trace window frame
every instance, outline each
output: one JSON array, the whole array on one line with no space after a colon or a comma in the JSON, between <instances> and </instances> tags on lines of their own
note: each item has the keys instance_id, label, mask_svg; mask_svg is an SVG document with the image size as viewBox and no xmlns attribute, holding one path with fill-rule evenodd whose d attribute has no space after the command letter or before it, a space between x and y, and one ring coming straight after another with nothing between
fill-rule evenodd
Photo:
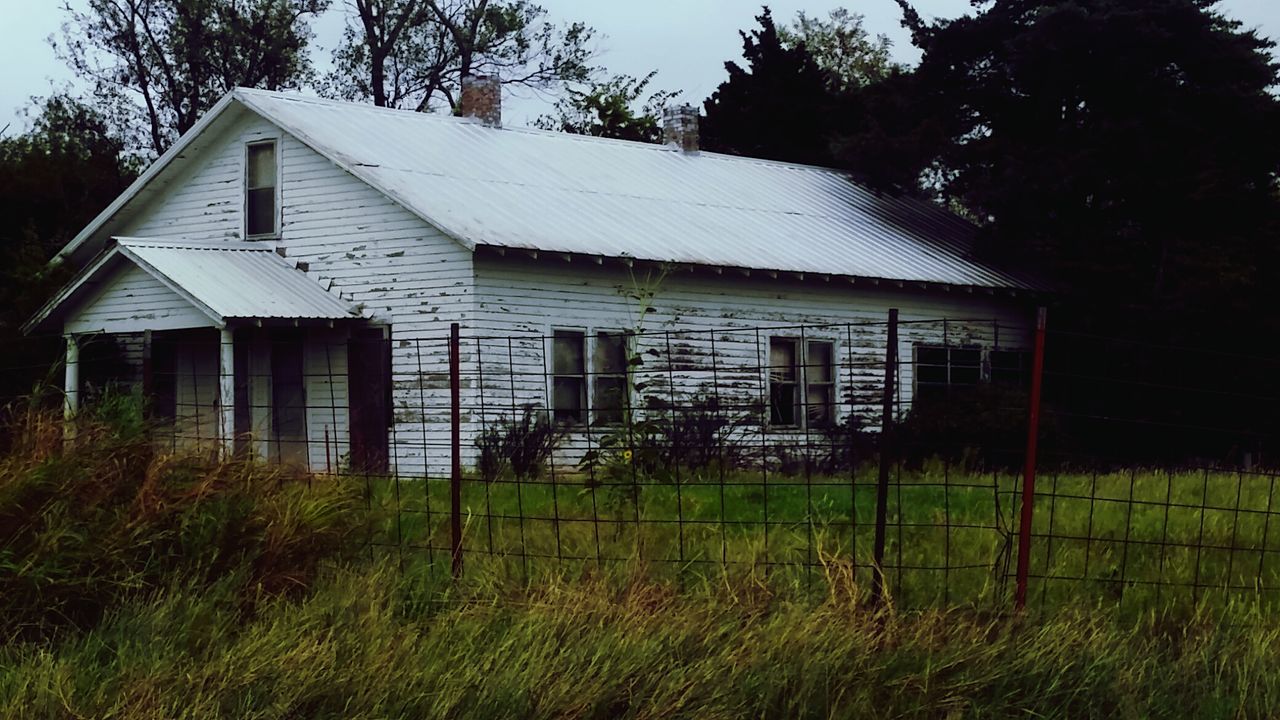
<instances>
[{"instance_id":1,"label":"window frame","mask_svg":"<svg viewBox=\"0 0 1280 720\"><path fill-rule=\"evenodd\" d=\"M242 213L242 236L247 240L255 241L262 240L279 240L282 233L282 167L281 136L269 136L245 142L242 156L241 179ZM249 190L262 188L249 188L250 155L254 147L271 146L273 151L275 169L274 173L273 214L273 227L270 233L249 234Z\"/></svg>"},{"instance_id":2,"label":"window frame","mask_svg":"<svg viewBox=\"0 0 1280 720\"><path fill-rule=\"evenodd\" d=\"M1031 350L1014 346L1004 347L996 347L979 344L950 345L942 343L925 342L917 342L912 347L912 405L921 398L921 387L941 389L944 395L951 393L953 388L976 388L985 385L1015 386L1015 383L996 380L996 375L1002 372L1009 372L1012 368L993 368L992 355L998 353L1014 355L1019 357L1019 367L1014 371L1021 377L1016 385L1020 386L1029 380L1030 370L1029 363ZM921 382L920 366L939 367L934 363L922 363L918 353L922 350L944 350L948 352L946 368L948 380L944 383ZM966 369L973 367L977 372L977 380L973 383L956 383L952 381L953 364L951 357L952 351L971 352L978 352L978 361L976 366L961 366Z\"/></svg>"},{"instance_id":3,"label":"window frame","mask_svg":"<svg viewBox=\"0 0 1280 720\"><path fill-rule=\"evenodd\" d=\"M985 367L987 371L986 381L993 385L1003 387L1025 388L1029 385L1032 372L1033 352L1027 349L996 347L987 349ZM1005 365L997 367L994 359L997 354L1005 356L1014 356L1019 360L1016 368ZM998 379L998 375L1006 376Z\"/></svg>"},{"instance_id":4,"label":"window frame","mask_svg":"<svg viewBox=\"0 0 1280 720\"><path fill-rule=\"evenodd\" d=\"M763 366L766 372L767 392L768 427L782 430L805 431L835 426L839 422L838 401L840 389L839 356L841 345L839 338L826 335L794 334L770 334L764 350ZM790 382L795 386L793 403L795 423L780 422L774 418L774 406L773 347L775 342L789 342L795 349L795 378ZM828 365L830 380L816 382L818 386L830 388L829 416L825 423L813 423L809 417L809 391L812 384L809 377L810 357L810 345L815 343L827 345L830 349L830 361Z\"/></svg>"},{"instance_id":5,"label":"window frame","mask_svg":"<svg viewBox=\"0 0 1280 720\"><path fill-rule=\"evenodd\" d=\"M625 422L627 409L634 407L632 395L632 371L631 362L635 355L635 332L614 327L596 326L546 325L544 335L544 350L548 359L545 364L546 370L545 394L547 411L554 422L560 422L555 416L557 409L555 405L555 380L556 376L571 377L555 372L554 363L555 339L557 332L580 333L583 337L584 395L581 419L567 422L571 427L587 429L597 426L616 426ZM597 421L596 416L596 382L599 375L596 368L596 347L598 335L603 333L624 335L625 366L623 374L610 374L606 377L621 377L623 381L623 392L622 419L618 421Z\"/></svg>"},{"instance_id":6,"label":"window frame","mask_svg":"<svg viewBox=\"0 0 1280 720\"><path fill-rule=\"evenodd\" d=\"M631 407L631 360L633 356L633 343L634 333L625 330L596 327L590 331L591 345L586 362L589 374L589 403L588 412L592 425L609 426L617 426L625 423L628 411ZM617 336L622 340L622 372L606 372L602 369L595 367L599 349L600 339L602 335ZM598 403L600 390L599 381L606 378L621 381L621 404L617 409L618 419L600 419L598 416L601 411Z\"/></svg>"},{"instance_id":7,"label":"window frame","mask_svg":"<svg viewBox=\"0 0 1280 720\"><path fill-rule=\"evenodd\" d=\"M803 400L802 405L805 429L823 429L837 425L838 390L838 381L839 377L837 355L838 344L835 340L819 337L805 337L804 342L804 353L802 365L803 379ZM810 360L811 347L814 343L828 346L830 354L827 368L829 376L828 380L816 382L819 387L829 388L830 396L826 405L828 416L825 421L815 424L810 418L811 405L809 399L810 391L815 383L811 380L809 371L814 365Z\"/></svg>"},{"instance_id":8,"label":"window frame","mask_svg":"<svg viewBox=\"0 0 1280 720\"><path fill-rule=\"evenodd\" d=\"M546 368L547 376L547 406L553 423L574 426L582 426L589 423L591 410L590 401L591 354L587 340L591 332L589 328L562 326L550 327L547 334L548 348ZM572 333L578 335L581 342L581 374L558 373L556 367L556 343L561 333ZM559 417L561 410L557 405L556 380L562 378L574 378L580 381L578 417L574 419L563 419Z\"/></svg>"}]
</instances>

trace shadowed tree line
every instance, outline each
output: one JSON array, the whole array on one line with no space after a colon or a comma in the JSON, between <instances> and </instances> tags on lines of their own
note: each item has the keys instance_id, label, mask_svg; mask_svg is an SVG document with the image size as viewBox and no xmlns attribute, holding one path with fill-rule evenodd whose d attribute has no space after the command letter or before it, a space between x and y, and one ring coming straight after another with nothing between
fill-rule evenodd
<instances>
[{"instance_id":1,"label":"shadowed tree line","mask_svg":"<svg viewBox=\"0 0 1280 720\"><path fill-rule=\"evenodd\" d=\"M1223 15L1214 0L987 0L959 19L925 22L908 0L898 0L922 60L912 68L891 63L888 39L867 33L859 16L844 10L777 23L766 7L743 37L743 58L726 63L727 79L703 104L703 149L843 168L879 192L913 194L946 204L979 226L979 256L1030 271L1055 287L1051 325L1058 330L1124 339L1129 344L1065 334L1052 338L1050 360L1061 373L1107 373L1162 380L1168 387L1209 384L1221 395L1169 392L1157 399L1134 399L1088 383L1059 381L1056 399L1104 414L1137 408L1147 418L1207 426L1240 425L1272 438L1279 422L1258 396L1270 395L1277 366L1236 356L1272 356L1280 303L1280 100L1275 44ZM554 24L543 7L524 0L353 0L331 73L319 75L310 62L311 23L328 0L90 0L85 9L66 8L66 25L55 45L88 90L84 97L55 96L36 106L30 132L0 136L3 177L3 335L10 336L65 272L43 262L125 187L143 161L161 152L231 87L314 88L324 95L419 111L456 109L461 77L468 72L498 74L504 84L554 96L552 111L536 122L545 129L659 142L661 107L677 98L653 76L612 75L596 62L596 34L583 23ZM1240 444L1192 438L1196 452L1225 454ZM30 380L17 376L6 394Z\"/></svg>"}]
</instances>

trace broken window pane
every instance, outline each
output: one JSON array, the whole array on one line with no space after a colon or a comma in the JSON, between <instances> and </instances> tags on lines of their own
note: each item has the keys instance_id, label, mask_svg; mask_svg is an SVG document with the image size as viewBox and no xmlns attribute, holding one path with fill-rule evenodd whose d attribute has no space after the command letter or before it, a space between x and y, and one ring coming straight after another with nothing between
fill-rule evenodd
<instances>
[{"instance_id":1,"label":"broken window pane","mask_svg":"<svg viewBox=\"0 0 1280 720\"><path fill-rule=\"evenodd\" d=\"M577 331L567 331L557 330L554 334L553 361L553 374L558 375L585 375L583 346L584 333Z\"/></svg>"},{"instance_id":2,"label":"broken window pane","mask_svg":"<svg viewBox=\"0 0 1280 720\"><path fill-rule=\"evenodd\" d=\"M981 378L981 351L977 349L952 349L950 353L950 385L977 385Z\"/></svg>"},{"instance_id":3,"label":"broken window pane","mask_svg":"<svg viewBox=\"0 0 1280 720\"><path fill-rule=\"evenodd\" d=\"M828 383L833 381L833 345L829 342L809 342L806 362L808 383Z\"/></svg>"},{"instance_id":4,"label":"broken window pane","mask_svg":"<svg viewBox=\"0 0 1280 720\"><path fill-rule=\"evenodd\" d=\"M798 342L792 339L772 338L770 342L770 365L769 369L771 420L773 424L787 426L797 424L798 387L797 356Z\"/></svg>"},{"instance_id":5,"label":"broken window pane","mask_svg":"<svg viewBox=\"0 0 1280 720\"><path fill-rule=\"evenodd\" d=\"M559 422L577 423L582 421L582 408L583 382L581 378L556 376L553 381L554 419Z\"/></svg>"}]
</instances>

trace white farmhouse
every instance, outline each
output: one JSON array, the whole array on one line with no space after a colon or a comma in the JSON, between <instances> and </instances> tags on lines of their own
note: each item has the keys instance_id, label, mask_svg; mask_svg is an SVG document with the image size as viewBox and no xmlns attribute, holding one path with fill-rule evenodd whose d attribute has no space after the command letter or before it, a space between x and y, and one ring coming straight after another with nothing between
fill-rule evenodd
<instances>
[{"instance_id":1,"label":"white farmhouse","mask_svg":"<svg viewBox=\"0 0 1280 720\"><path fill-rule=\"evenodd\" d=\"M481 426L533 404L580 426L616 419L619 393L629 392L628 372L649 374L643 387L673 397L713 393L766 407L760 424L781 435L810 431L877 403L887 311L900 308L901 401L924 386L979 382L1012 365L1027 342L1032 284L971 257L972 225L932 204L870 192L835 170L699 152L692 108L669 113L665 146L502 127L495 81L473 77L462 94L463 117L445 117L247 89L230 92L59 254L81 272L28 323L27 332L64 334L67 344L67 405L74 412L81 388L79 347L106 336L124 348L160 419L171 424L175 442L212 441L322 470L344 463L421 474L448 462L449 400L446 341L451 322L461 324L465 447ZM627 353L645 360L628 368Z\"/></svg>"}]
</instances>

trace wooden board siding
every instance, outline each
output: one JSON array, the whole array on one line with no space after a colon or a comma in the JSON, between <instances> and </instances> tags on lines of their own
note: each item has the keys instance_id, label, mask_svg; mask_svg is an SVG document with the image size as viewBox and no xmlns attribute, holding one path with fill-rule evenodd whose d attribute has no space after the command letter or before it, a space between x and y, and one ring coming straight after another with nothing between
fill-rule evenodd
<instances>
[{"instance_id":1,"label":"wooden board siding","mask_svg":"<svg viewBox=\"0 0 1280 720\"><path fill-rule=\"evenodd\" d=\"M239 239L243 232L244 144L271 138L279 140L282 236L270 242L307 267L308 274L362 308L370 322L390 327L393 414L391 468L402 475L447 474L449 458L448 324L463 324L463 446L470 462L477 432L530 403L546 407L548 394L547 337L555 328L644 332L634 349L645 361L636 376L649 394L676 402L707 395L759 414L767 397L768 338L805 323L807 338L829 340L835 346L839 413L857 413L874 425L883 373L885 319L890 306L902 311L900 407L910 406L913 346L921 342L1023 347L1029 336L1030 309L1016 298L828 280L680 271L663 278L651 309L641 320L640 303L628 293L646 282L619 265L570 262L545 255L536 262L510 251L504 258L483 251L478 256L264 119L249 115L230 122L166 191L159 194L119 231L124 235L202 240ZM347 453L348 396L361 388L346 388L345 337L337 327L332 335L311 337L306 355L309 461L322 470ZM566 461L592 441L579 435L570 444ZM799 439L800 431L777 431L772 437ZM329 455L324 450L325 428L330 429Z\"/></svg>"},{"instance_id":2,"label":"wooden board siding","mask_svg":"<svg viewBox=\"0 0 1280 720\"><path fill-rule=\"evenodd\" d=\"M66 319L63 332L79 334L100 332L107 333L135 332L142 329L165 330L212 326L211 319L167 286L145 271L130 263L123 263L96 292L87 297Z\"/></svg>"},{"instance_id":3,"label":"wooden board siding","mask_svg":"<svg viewBox=\"0 0 1280 720\"><path fill-rule=\"evenodd\" d=\"M473 423L491 423L517 413L520 405L531 402L547 407L549 349L543 339L558 328L584 330L589 336L600 330L641 330L632 350L643 359L635 377L646 395L684 405L699 397L711 397L766 424L769 338L777 336L829 341L834 344L838 417L857 414L867 426L878 426L888 309L900 308L900 366L898 408L909 409L914 378L911 363L916 344L947 344L1010 349L1029 346L1029 307L1013 299L956 292L919 292L895 288L864 288L838 280L795 280L683 272L646 280L643 273L592 265L504 258L477 257L477 318L472 332L495 337L479 341L486 410L467 418ZM651 286L658 292L642 322L635 289ZM592 440L581 436L571 438L561 462L571 462ZM771 442L804 441L804 430L771 430ZM515 341L498 338L514 334Z\"/></svg>"},{"instance_id":4,"label":"wooden board siding","mask_svg":"<svg viewBox=\"0 0 1280 720\"><path fill-rule=\"evenodd\" d=\"M234 121L168 191L154 200L120 231L121 235L201 240L240 239L243 228L244 144L274 138L280 143L282 227L279 241L265 241L283 248L287 258L307 263L308 273L363 309L371 322L391 326L393 405L397 421L392 431L393 465L409 475L448 466L437 451L429 469L424 446L447 447L448 429L439 422L422 423L423 417L438 415L442 403L447 407L447 343L418 341L422 336L446 336L449 322L468 322L473 314L471 252L266 120L253 116ZM324 426L331 427L330 465L337 447L341 458L347 452L345 415L334 420L330 387L320 382L309 389L308 444L314 468L325 468ZM309 351L308 360L345 375L345 351ZM345 379L338 397L345 402ZM308 365L308 375L321 367Z\"/></svg>"}]
</instances>

